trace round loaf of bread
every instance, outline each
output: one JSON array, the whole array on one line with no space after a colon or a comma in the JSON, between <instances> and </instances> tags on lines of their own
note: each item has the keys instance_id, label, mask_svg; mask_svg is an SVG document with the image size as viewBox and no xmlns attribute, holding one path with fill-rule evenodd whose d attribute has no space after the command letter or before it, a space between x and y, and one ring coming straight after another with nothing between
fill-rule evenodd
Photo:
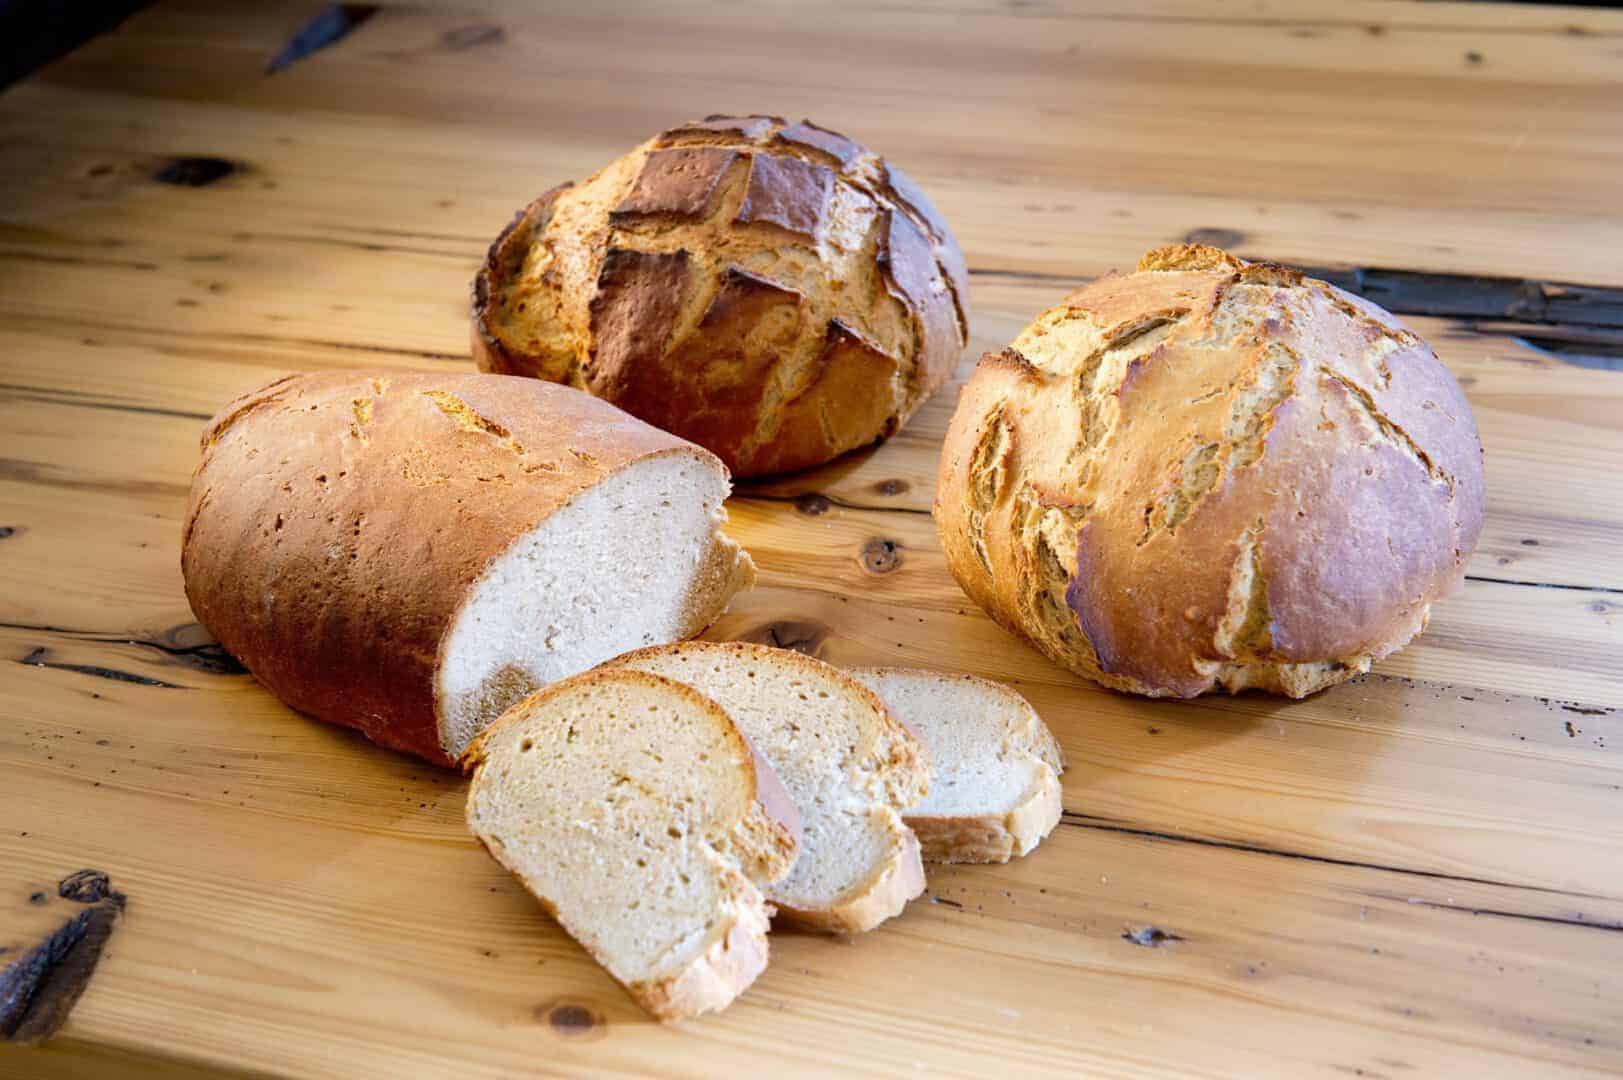
<instances>
[{"instance_id":1,"label":"round loaf of bread","mask_svg":"<svg viewBox=\"0 0 1623 1080\"><path fill-rule=\"evenodd\" d=\"M1149 252L1132 275L1106 275L1039 316L1004 352L985 356L960 397L942 456L935 513L949 565L964 589L999 622L1071 670L1121 690L1158 696L1253 688L1300 697L1358 674L1423 630L1432 602L1458 585L1481 530L1483 499L1482 453L1474 418L1457 382L1427 345L1379 307L1283 267L1241 261L1212 247L1180 245Z\"/></svg>"},{"instance_id":2,"label":"round loaf of bread","mask_svg":"<svg viewBox=\"0 0 1623 1080\"><path fill-rule=\"evenodd\" d=\"M710 118L659 134L578 185L555 187L522 211L493 244L473 287L473 356L483 371L539 377L580 387L717 454L740 477L807 468L894 433L952 371L966 343L964 258L941 216L907 175L852 140L808 122L751 116Z\"/></svg>"}]
</instances>

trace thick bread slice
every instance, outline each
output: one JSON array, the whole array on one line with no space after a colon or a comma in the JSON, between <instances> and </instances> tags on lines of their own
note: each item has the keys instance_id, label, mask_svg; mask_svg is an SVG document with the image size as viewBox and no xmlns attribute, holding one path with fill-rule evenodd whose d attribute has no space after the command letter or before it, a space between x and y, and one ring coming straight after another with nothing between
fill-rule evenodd
<instances>
[{"instance_id":1,"label":"thick bread slice","mask_svg":"<svg viewBox=\"0 0 1623 1080\"><path fill-rule=\"evenodd\" d=\"M686 682L721 705L782 779L802 817L802 852L790 874L770 887L767 893L788 919L811 928L847 932L865 931L896 915L924 886L918 842L900 815L927 792L929 767L920 746L871 691L837 669L799 653L744 643L691 642L641 650L609 662L608 669L632 667Z\"/></svg>"},{"instance_id":2,"label":"thick bread slice","mask_svg":"<svg viewBox=\"0 0 1623 1080\"><path fill-rule=\"evenodd\" d=\"M358 728L375 741L449 765L479 728L540 685L578 673L624 650L693 636L714 620L752 575L749 559L721 530L729 479L719 459L585 394L543 382L464 373L438 375L333 373L290 376L229 404L206 429L183 542L182 563L188 598L199 619L280 699L321 719Z\"/></svg>"},{"instance_id":3,"label":"thick bread slice","mask_svg":"<svg viewBox=\"0 0 1623 1080\"><path fill-rule=\"evenodd\" d=\"M941 862L1006 862L1012 855L1026 855L1056 826L1062 814L1060 777L1065 763L1058 742L1027 701L1008 687L978 677L899 668L852 669L849 674L875 691L924 744L933 766L929 795L907 812L905 820L918 836L925 860Z\"/></svg>"},{"instance_id":4,"label":"thick bread slice","mask_svg":"<svg viewBox=\"0 0 1623 1080\"><path fill-rule=\"evenodd\" d=\"M725 1008L766 966L769 907L760 887L787 873L798 847L791 824L775 819L759 798L763 775L743 735L720 707L687 686L634 670L595 671L555 684L515 705L471 744L463 762L473 770L466 811L469 827L485 846L649 1013L665 1021Z\"/></svg>"}]
</instances>

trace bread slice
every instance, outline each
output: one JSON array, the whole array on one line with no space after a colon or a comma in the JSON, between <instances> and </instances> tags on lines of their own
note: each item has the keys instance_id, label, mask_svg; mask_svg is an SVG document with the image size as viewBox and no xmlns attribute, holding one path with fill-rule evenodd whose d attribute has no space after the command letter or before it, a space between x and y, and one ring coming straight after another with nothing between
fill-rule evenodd
<instances>
[{"instance_id":1,"label":"bread slice","mask_svg":"<svg viewBox=\"0 0 1623 1080\"><path fill-rule=\"evenodd\" d=\"M928 796L908 810L905 820L918 836L925 860L941 862L1003 862L1032 850L1057 824L1062 814L1060 776L1064 769L1063 753L1050 731L1027 701L1007 686L977 677L898 668L853 669L849 674L875 691L923 743L934 767Z\"/></svg>"},{"instance_id":2,"label":"bread slice","mask_svg":"<svg viewBox=\"0 0 1623 1080\"><path fill-rule=\"evenodd\" d=\"M684 682L720 703L782 779L803 819L802 851L792 871L766 891L788 920L807 927L844 933L868 930L896 914L923 889L924 878L918 843L900 814L926 794L930 772L920 746L871 691L836 668L796 652L745 643L691 642L641 650L610 662L609 669L631 667Z\"/></svg>"},{"instance_id":3,"label":"bread slice","mask_svg":"<svg viewBox=\"0 0 1623 1080\"><path fill-rule=\"evenodd\" d=\"M375 741L450 765L479 729L529 692L631 649L699 634L753 576L749 559L722 531L729 478L719 459L583 393L543 382L468 373L370 375L352 372L298 375L279 380L228 405L206 429L183 542L182 564L188 598L200 621L276 695L293 707L329 722L357 727Z\"/></svg>"},{"instance_id":4,"label":"bread slice","mask_svg":"<svg viewBox=\"0 0 1623 1080\"><path fill-rule=\"evenodd\" d=\"M659 1019L683 1018L726 1007L766 966L769 907L760 887L786 874L798 849L792 822L780 820L761 802L764 774L743 735L719 706L682 684L633 670L595 671L555 684L515 705L470 745L463 763L473 770L466 812L469 827L488 849L646 1010Z\"/></svg>"}]
</instances>

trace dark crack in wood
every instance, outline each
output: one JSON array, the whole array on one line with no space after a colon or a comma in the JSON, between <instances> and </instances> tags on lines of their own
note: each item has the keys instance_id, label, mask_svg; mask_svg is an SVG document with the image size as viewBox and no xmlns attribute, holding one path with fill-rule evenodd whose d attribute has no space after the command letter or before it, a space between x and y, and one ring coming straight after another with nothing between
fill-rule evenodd
<instances>
[{"instance_id":1,"label":"dark crack in wood","mask_svg":"<svg viewBox=\"0 0 1623 1080\"><path fill-rule=\"evenodd\" d=\"M1400 899L1407 903L1432 909L1476 916L1486 916L1560 925L1618 933L1623 933L1623 923L1608 922L1585 919L1581 913L1571 916L1542 915L1530 913L1433 901L1415 897L1383 897L1383 899L1395 900Z\"/></svg>"},{"instance_id":2,"label":"dark crack in wood","mask_svg":"<svg viewBox=\"0 0 1623 1080\"><path fill-rule=\"evenodd\" d=\"M1489 576L1469 574L1464 577L1467 582L1489 583L1523 587L1555 589L1559 590L1613 594L1623 594L1623 588L1616 587L1530 581Z\"/></svg>"},{"instance_id":3,"label":"dark crack in wood","mask_svg":"<svg viewBox=\"0 0 1623 1080\"><path fill-rule=\"evenodd\" d=\"M497 44L506 40L505 30L499 25L493 24L478 24L453 28L444 32L441 36L442 47L455 51Z\"/></svg>"},{"instance_id":4,"label":"dark crack in wood","mask_svg":"<svg viewBox=\"0 0 1623 1080\"><path fill-rule=\"evenodd\" d=\"M190 156L171 159L153 173L152 179L156 182L175 186L195 188L205 187L245 169L243 165L224 158L212 156Z\"/></svg>"},{"instance_id":5,"label":"dark crack in wood","mask_svg":"<svg viewBox=\"0 0 1623 1080\"><path fill-rule=\"evenodd\" d=\"M378 11L380 5L334 4L324 8L303 25L267 65L265 71L267 75L279 72L344 38Z\"/></svg>"},{"instance_id":6,"label":"dark crack in wood","mask_svg":"<svg viewBox=\"0 0 1623 1080\"><path fill-rule=\"evenodd\" d=\"M814 514L825 512L830 506L850 510L930 515L932 511L927 507L917 507L863 503L815 492L795 494L782 494L751 488L746 481L736 483L730 499L734 501L757 501L795 504L802 512ZM812 509L802 508L803 501L805 506Z\"/></svg>"},{"instance_id":7,"label":"dark crack in wood","mask_svg":"<svg viewBox=\"0 0 1623 1080\"><path fill-rule=\"evenodd\" d=\"M88 904L109 900L122 909L126 901L125 895L113 888L109 877L105 872L87 868L64 877L58 884L58 897L78 903Z\"/></svg>"},{"instance_id":8,"label":"dark crack in wood","mask_svg":"<svg viewBox=\"0 0 1623 1080\"><path fill-rule=\"evenodd\" d=\"M202 421L210 420L212 414L159 407L120 403L71 392L0 382L0 392L13 400L24 401L74 408L81 408Z\"/></svg>"},{"instance_id":9,"label":"dark crack in wood","mask_svg":"<svg viewBox=\"0 0 1623 1080\"><path fill-rule=\"evenodd\" d=\"M184 690L190 688L149 677L96 665L62 663L48 660L49 650L42 646L33 650L19 661L23 665L67 671L99 678L152 687Z\"/></svg>"},{"instance_id":10,"label":"dark crack in wood","mask_svg":"<svg viewBox=\"0 0 1623 1080\"><path fill-rule=\"evenodd\" d=\"M1366 298L1395 313L1482 319L1499 319L1525 323L1557 323L1595 327L1623 327L1623 289L1521 278L1411 271L1381 268L1344 268L1298 267L1305 274L1323 279Z\"/></svg>"},{"instance_id":11,"label":"dark crack in wood","mask_svg":"<svg viewBox=\"0 0 1623 1080\"><path fill-rule=\"evenodd\" d=\"M124 895L114 890L102 874L94 887L103 894L80 911L29 952L0 972L0 1041L26 1045L38 1044L60 1030L93 974L125 901ZM71 888L81 891L84 874L97 875L97 871L83 871L64 880L58 891L76 879L82 881Z\"/></svg>"},{"instance_id":12,"label":"dark crack in wood","mask_svg":"<svg viewBox=\"0 0 1623 1080\"><path fill-rule=\"evenodd\" d=\"M0 622L0 629L52 634L100 644L122 644L157 650L196 670L211 674L244 675L248 671L238 660L212 639L201 625L195 622L180 624L150 637L64 628L43 624Z\"/></svg>"},{"instance_id":13,"label":"dark crack in wood","mask_svg":"<svg viewBox=\"0 0 1623 1080\"><path fill-rule=\"evenodd\" d=\"M1435 880L1475 884L1583 899L1608 900L1614 898L1597 895L1471 876L1272 848L1242 842L1192 836L1117 824L1088 815L1065 810L1060 824L1074 827L1168 842L1223 849L1251 854L1307 861L1321 864L1380 871Z\"/></svg>"}]
</instances>

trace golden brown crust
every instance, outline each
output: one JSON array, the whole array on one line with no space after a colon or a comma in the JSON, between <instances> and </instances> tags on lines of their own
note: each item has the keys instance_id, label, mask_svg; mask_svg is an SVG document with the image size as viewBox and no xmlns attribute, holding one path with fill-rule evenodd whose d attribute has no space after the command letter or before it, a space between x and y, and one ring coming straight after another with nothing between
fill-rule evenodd
<instances>
[{"instance_id":1,"label":"golden brown crust","mask_svg":"<svg viewBox=\"0 0 1623 1080\"><path fill-rule=\"evenodd\" d=\"M686 1019L725 1008L765 970L769 957L769 909L767 905L741 904L733 912L733 920L724 933L717 933L703 954L676 974L662 979L630 984L626 989L642 1008L662 1022Z\"/></svg>"},{"instance_id":2,"label":"golden brown crust","mask_svg":"<svg viewBox=\"0 0 1623 1080\"><path fill-rule=\"evenodd\" d=\"M787 472L819 464L820 448L832 445L862 445L876 429L884 438L894 433L895 420L885 399L869 392L875 379L887 382L897 373L897 362L873 342L836 319L830 322L824 344L814 363L814 372L805 388L782 406L778 437L755 453L763 473Z\"/></svg>"},{"instance_id":3,"label":"golden brown crust","mask_svg":"<svg viewBox=\"0 0 1623 1080\"><path fill-rule=\"evenodd\" d=\"M968 593L1000 622L1073 670L1125 691L1179 696L1252 687L1299 696L1356 674L1418 633L1431 603L1458 584L1482 526L1482 460L1474 419L1456 381L1428 347L1384 311L1286 268L1244 263L1212 247L1181 245L1150 252L1133 275L1108 275L1039 316L1009 351L984 360L962 394L944 449L936 513L949 564Z\"/></svg>"},{"instance_id":4,"label":"golden brown crust","mask_svg":"<svg viewBox=\"0 0 1623 1080\"><path fill-rule=\"evenodd\" d=\"M800 909L779 902L779 913L785 922L807 929L831 933L864 933L900 914L909 902L923 892L925 880L919 841L912 830L898 823L898 846L891 858L877 868L865 881L850 889L828 908Z\"/></svg>"},{"instance_id":5,"label":"golden brown crust","mask_svg":"<svg viewBox=\"0 0 1623 1080\"><path fill-rule=\"evenodd\" d=\"M433 686L442 638L473 583L493 558L575 496L635 461L662 454L690 454L717 467L708 454L583 394L552 385L476 374L371 376L343 372L290 376L227 405L204 432L202 460L194 476L181 559L188 599L198 617L273 693L295 708L329 722L358 728L374 741L446 764Z\"/></svg>"},{"instance_id":6,"label":"golden brown crust","mask_svg":"<svg viewBox=\"0 0 1623 1080\"><path fill-rule=\"evenodd\" d=\"M515 215L490 246L483 269L472 282L472 352L477 366L483 371L501 374L531 374L545 377L530 367L520 357L510 353L486 328L491 299L489 288L492 280L508 280L517 275L535 234L548 226L556 197L571 185L565 183L547 191Z\"/></svg>"},{"instance_id":7,"label":"golden brown crust","mask_svg":"<svg viewBox=\"0 0 1623 1080\"><path fill-rule=\"evenodd\" d=\"M907 823L917 836L923 858L928 862L951 863L1005 863L1012 857L1026 855L1059 824L1063 812L1061 784L1057 776L1048 771L1021 803L1005 813L972 816L960 815L907 815Z\"/></svg>"},{"instance_id":8,"label":"golden brown crust","mask_svg":"<svg viewBox=\"0 0 1623 1080\"><path fill-rule=\"evenodd\" d=\"M474 285L473 353L481 370L530 375L582 387L663 428L710 447L737 475L756 475L817 465L895 431L953 370L967 340L967 276L963 256L940 214L911 180L854 141L805 121L789 125L780 117L715 117L666 131L578 185L537 200L494 246ZM864 347L828 356L831 328L837 324Z\"/></svg>"}]
</instances>

